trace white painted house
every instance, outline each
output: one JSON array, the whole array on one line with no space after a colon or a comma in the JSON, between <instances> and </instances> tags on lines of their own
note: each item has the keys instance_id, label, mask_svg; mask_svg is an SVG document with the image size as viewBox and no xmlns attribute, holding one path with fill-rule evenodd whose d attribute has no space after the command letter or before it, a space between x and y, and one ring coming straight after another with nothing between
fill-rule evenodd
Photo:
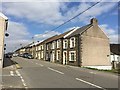
<instances>
[{"instance_id":1,"label":"white painted house","mask_svg":"<svg viewBox=\"0 0 120 90\"><path fill-rule=\"evenodd\" d=\"M7 29L8 19L5 15L0 12L0 68L2 68L3 64L4 50L4 42L5 30Z\"/></svg>"}]
</instances>

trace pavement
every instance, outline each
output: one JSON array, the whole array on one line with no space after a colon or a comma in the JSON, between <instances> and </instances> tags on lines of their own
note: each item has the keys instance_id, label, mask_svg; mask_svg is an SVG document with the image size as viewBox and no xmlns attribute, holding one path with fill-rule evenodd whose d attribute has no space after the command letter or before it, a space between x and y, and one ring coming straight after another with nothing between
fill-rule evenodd
<instances>
[{"instance_id":1,"label":"pavement","mask_svg":"<svg viewBox=\"0 0 120 90\"><path fill-rule=\"evenodd\" d=\"M3 80L3 89L9 89L14 90L12 89L16 88L16 90L21 89L37 89L39 90L41 88L62 88L60 89L69 88L75 88L79 89L79 90L84 88L89 89L106 90L111 90L116 88L116 90L118 90L119 85L118 84L118 78L119 76L115 74L98 71L72 66L67 65L63 65L52 63L45 61L34 59L27 59L20 57L14 57L11 59L14 63L15 61L15 68L12 64L13 68L7 68L3 69L2 82ZM9 64L8 66L10 67Z\"/></svg>"}]
</instances>

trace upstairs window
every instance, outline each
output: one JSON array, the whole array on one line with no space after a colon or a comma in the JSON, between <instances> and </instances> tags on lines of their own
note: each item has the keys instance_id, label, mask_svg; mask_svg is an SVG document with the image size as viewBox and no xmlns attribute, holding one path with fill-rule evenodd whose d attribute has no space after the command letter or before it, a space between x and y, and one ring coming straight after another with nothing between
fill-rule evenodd
<instances>
[{"instance_id":1,"label":"upstairs window","mask_svg":"<svg viewBox=\"0 0 120 90\"><path fill-rule=\"evenodd\" d=\"M63 47L65 50L68 46L68 40L66 39L67 40L63 40Z\"/></svg>"},{"instance_id":2,"label":"upstairs window","mask_svg":"<svg viewBox=\"0 0 120 90\"><path fill-rule=\"evenodd\" d=\"M57 40L57 48L60 48L61 41L59 40Z\"/></svg>"},{"instance_id":3,"label":"upstairs window","mask_svg":"<svg viewBox=\"0 0 120 90\"><path fill-rule=\"evenodd\" d=\"M49 46L47 44L46 48L48 51Z\"/></svg>"},{"instance_id":4,"label":"upstairs window","mask_svg":"<svg viewBox=\"0 0 120 90\"><path fill-rule=\"evenodd\" d=\"M41 50L40 46L39 45L38 49Z\"/></svg>"},{"instance_id":5,"label":"upstairs window","mask_svg":"<svg viewBox=\"0 0 120 90\"><path fill-rule=\"evenodd\" d=\"M43 45L41 45L41 50L43 50Z\"/></svg>"},{"instance_id":6,"label":"upstairs window","mask_svg":"<svg viewBox=\"0 0 120 90\"><path fill-rule=\"evenodd\" d=\"M56 41L52 42L52 49L55 49L55 42Z\"/></svg>"},{"instance_id":7,"label":"upstairs window","mask_svg":"<svg viewBox=\"0 0 120 90\"><path fill-rule=\"evenodd\" d=\"M76 47L75 46L75 37L71 37L73 38L70 38L70 48Z\"/></svg>"}]
</instances>

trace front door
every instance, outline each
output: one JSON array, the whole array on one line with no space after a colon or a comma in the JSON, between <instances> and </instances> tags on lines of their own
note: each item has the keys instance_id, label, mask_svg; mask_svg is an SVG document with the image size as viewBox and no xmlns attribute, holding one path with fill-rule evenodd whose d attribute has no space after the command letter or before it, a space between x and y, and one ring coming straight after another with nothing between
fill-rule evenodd
<instances>
[{"instance_id":1,"label":"front door","mask_svg":"<svg viewBox=\"0 0 120 90\"><path fill-rule=\"evenodd\" d=\"M64 51L63 54L63 64L66 65L67 63L67 51Z\"/></svg>"}]
</instances>

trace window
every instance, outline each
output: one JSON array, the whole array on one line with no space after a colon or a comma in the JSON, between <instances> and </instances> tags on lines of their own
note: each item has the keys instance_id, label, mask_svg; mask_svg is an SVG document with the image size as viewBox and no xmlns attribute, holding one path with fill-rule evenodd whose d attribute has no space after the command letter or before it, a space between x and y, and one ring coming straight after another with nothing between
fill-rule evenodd
<instances>
[{"instance_id":1,"label":"window","mask_svg":"<svg viewBox=\"0 0 120 90\"><path fill-rule=\"evenodd\" d=\"M38 49L38 45L36 48L36 52Z\"/></svg>"},{"instance_id":2,"label":"window","mask_svg":"<svg viewBox=\"0 0 120 90\"><path fill-rule=\"evenodd\" d=\"M39 50L41 50L40 46L39 45Z\"/></svg>"},{"instance_id":3,"label":"window","mask_svg":"<svg viewBox=\"0 0 120 90\"><path fill-rule=\"evenodd\" d=\"M60 42L62 41L58 40L57 41L57 48L60 48Z\"/></svg>"},{"instance_id":4,"label":"window","mask_svg":"<svg viewBox=\"0 0 120 90\"><path fill-rule=\"evenodd\" d=\"M71 61L74 61L75 59L75 57L74 53L71 53Z\"/></svg>"},{"instance_id":5,"label":"window","mask_svg":"<svg viewBox=\"0 0 120 90\"><path fill-rule=\"evenodd\" d=\"M60 51L57 51L57 60L60 60Z\"/></svg>"},{"instance_id":6,"label":"window","mask_svg":"<svg viewBox=\"0 0 120 90\"><path fill-rule=\"evenodd\" d=\"M55 42L56 41L52 42L52 49L55 49Z\"/></svg>"},{"instance_id":7,"label":"window","mask_svg":"<svg viewBox=\"0 0 120 90\"><path fill-rule=\"evenodd\" d=\"M63 41L63 47L65 50L68 46L68 40L67 39Z\"/></svg>"},{"instance_id":8,"label":"window","mask_svg":"<svg viewBox=\"0 0 120 90\"><path fill-rule=\"evenodd\" d=\"M76 61L76 55L75 51L70 51L69 56L70 54L70 58L69 61Z\"/></svg>"},{"instance_id":9,"label":"window","mask_svg":"<svg viewBox=\"0 0 120 90\"><path fill-rule=\"evenodd\" d=\"M71 37L73 38L70 38L70 48L75 47L75 37Z\"/></svg>"},{"instance_id":10,"label":"window","mask_svg":"<svg viewBox=\"0 0 120 90\"><path fill-rule=\"evenodd\" d=\"M43 45L41 45L41 51L43 49Z\"/></svg>"},{"instance_id":11,"label":"window","mask_svg":"<svg viewBox=\"0 0 120 90\"><path fill-rule=\"evenodd\" d=\"M47 44L47 51L49 47Z\"/></svg>"},{"instance_id":12,"label":"window","mask_svg":"<svg viewBox=\"0 0 120 90\"><path fill-rule=\"evenodd\" d=\"M43 51L41 51L41 58L43 58Z\"/></svg>"}]
</instances>

